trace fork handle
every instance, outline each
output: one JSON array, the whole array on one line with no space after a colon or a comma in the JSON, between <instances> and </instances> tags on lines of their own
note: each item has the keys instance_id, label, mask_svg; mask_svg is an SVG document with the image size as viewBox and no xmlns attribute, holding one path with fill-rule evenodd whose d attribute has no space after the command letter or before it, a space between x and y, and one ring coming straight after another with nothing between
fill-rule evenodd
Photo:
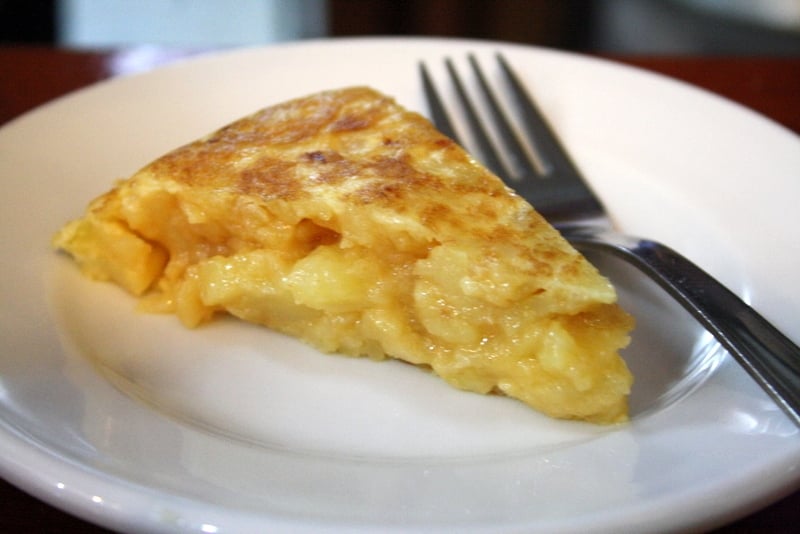
<instances>
[{"instance_id":1,"label":"fork handle","mask_svg":"<svg viewBox=\"0 0 800 534\"><path fill-rule=\"evenodd\" d=\"M622 235L613 231L589 227L562 228L564 236L575 245L611 252L633 264L667 291L709 331L794 422L800 427L800 348L736 295L692 262L672 249L658 242Z\"/></svg>"}]
</instances>

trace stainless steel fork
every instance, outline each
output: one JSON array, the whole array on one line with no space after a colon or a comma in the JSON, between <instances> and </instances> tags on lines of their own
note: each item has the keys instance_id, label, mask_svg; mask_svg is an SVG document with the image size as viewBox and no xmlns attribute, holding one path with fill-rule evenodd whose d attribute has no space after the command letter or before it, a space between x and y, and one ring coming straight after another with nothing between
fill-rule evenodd
<instances>
[{"instance_id":1,"label":"stainless steel fork","mask_svg":"<svg viewBox=\"0 0 800 534\"><path fill-rule=\"evenodd\" d=\"M488 115L493 123L494 136L487 130L452 61L446 59L446 67L479 157L490 169L526 199L577 247L597 249L615 254L632 264L660 285L700 322L773 399L796 424L800 427L800 348L732 292L689 260L670 248L655 241L621 234L613 230L602 204L584 179L538 108L504 58L497 55L503 83L509 93L512 106L528 139L524 143L501 106L497 90L493 89L474 56L468 58ZM433 122L445 134L462 144L441 97L425 64L421 62L420 67L424 90ZM503 152L497 149L495 143L503 143ZM534 149L533 158L526 147Z\"/></svg>"}]
</instances>

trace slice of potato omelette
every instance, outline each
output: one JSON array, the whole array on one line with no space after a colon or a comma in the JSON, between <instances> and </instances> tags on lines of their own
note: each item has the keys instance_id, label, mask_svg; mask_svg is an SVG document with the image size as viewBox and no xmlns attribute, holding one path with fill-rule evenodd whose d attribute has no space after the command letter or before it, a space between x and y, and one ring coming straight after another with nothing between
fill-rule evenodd
<instances>
[{"instance_id":1,"label":"slice of potato omelette","mask_svg":"<svg viewBox=\"0 0 800 534\"><path fill-rule=\"evenodd\" d=\"M355 87L324 92L266 108L159 158L90 203L83 218L69 223L54 237L54 245L72 255L87 276L116 283L141 299L144 310L176 313L185 325L195 327L222 311L297 337L322 350L381 359L389 357L427 367L457 388L482 393L503 393L552 416L606 423L625 421L632 377L617 351L627 344L634 320L617 305L614 287L555 231L532 207L420 115L403 109L392 99L368 88Z\"/></svg>"}]
</instances>

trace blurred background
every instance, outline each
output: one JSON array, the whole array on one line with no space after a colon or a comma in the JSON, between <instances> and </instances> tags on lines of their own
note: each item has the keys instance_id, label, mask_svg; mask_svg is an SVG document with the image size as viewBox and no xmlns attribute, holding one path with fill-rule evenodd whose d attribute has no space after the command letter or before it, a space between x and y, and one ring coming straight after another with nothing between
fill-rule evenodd
<instances>
[{"instance_id":1,"label":"blurred background","mask_svg":"<svg viewBox=\"0 0 800 534\"><path fill-rule=\"evenodd\" d=\"M0 0L0 43L5 44L45 44L74 49L102 49L154 45L198 49L245 46L328 36L384 35L456 36L527 43L581 52L617 54L708 55L800 55L800 0L201 0Z\"/></svg>"}]
</instances>

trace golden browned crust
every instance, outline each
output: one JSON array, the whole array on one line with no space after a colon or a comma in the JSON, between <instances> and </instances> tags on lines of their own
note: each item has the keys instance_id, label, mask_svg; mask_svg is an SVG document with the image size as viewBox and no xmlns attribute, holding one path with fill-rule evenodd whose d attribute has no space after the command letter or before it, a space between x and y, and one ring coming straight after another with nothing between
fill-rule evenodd
<instances>
[{"instance_id":1,"label":"golden browned crust","mask_svg":"<svg viewBox=\"0 0 800 534\"><path fill-rule=\"evenodd\" d=\"M552 275L554 266L558 264L561 277L581 276L580 257L547 229L549 225L521 199L509 193L505 185L451 140L440 133L423 117L400 107L390 98L367 87L321 93L271 107L235 122L202 139L174 151L146 167L141 173L165 177L191 188L208 188L224 193L252 196L263 202L291 201L318 196L357 209L371 210L381 208L420 222L431 231L432 240L463 239L469 234L476 239L490 239L519 249L530 261L528 268ZM445 162L450 174L442 176L440 162ZM536 240L535 254L531 245Z\"/></svg>"}]
</instances>

